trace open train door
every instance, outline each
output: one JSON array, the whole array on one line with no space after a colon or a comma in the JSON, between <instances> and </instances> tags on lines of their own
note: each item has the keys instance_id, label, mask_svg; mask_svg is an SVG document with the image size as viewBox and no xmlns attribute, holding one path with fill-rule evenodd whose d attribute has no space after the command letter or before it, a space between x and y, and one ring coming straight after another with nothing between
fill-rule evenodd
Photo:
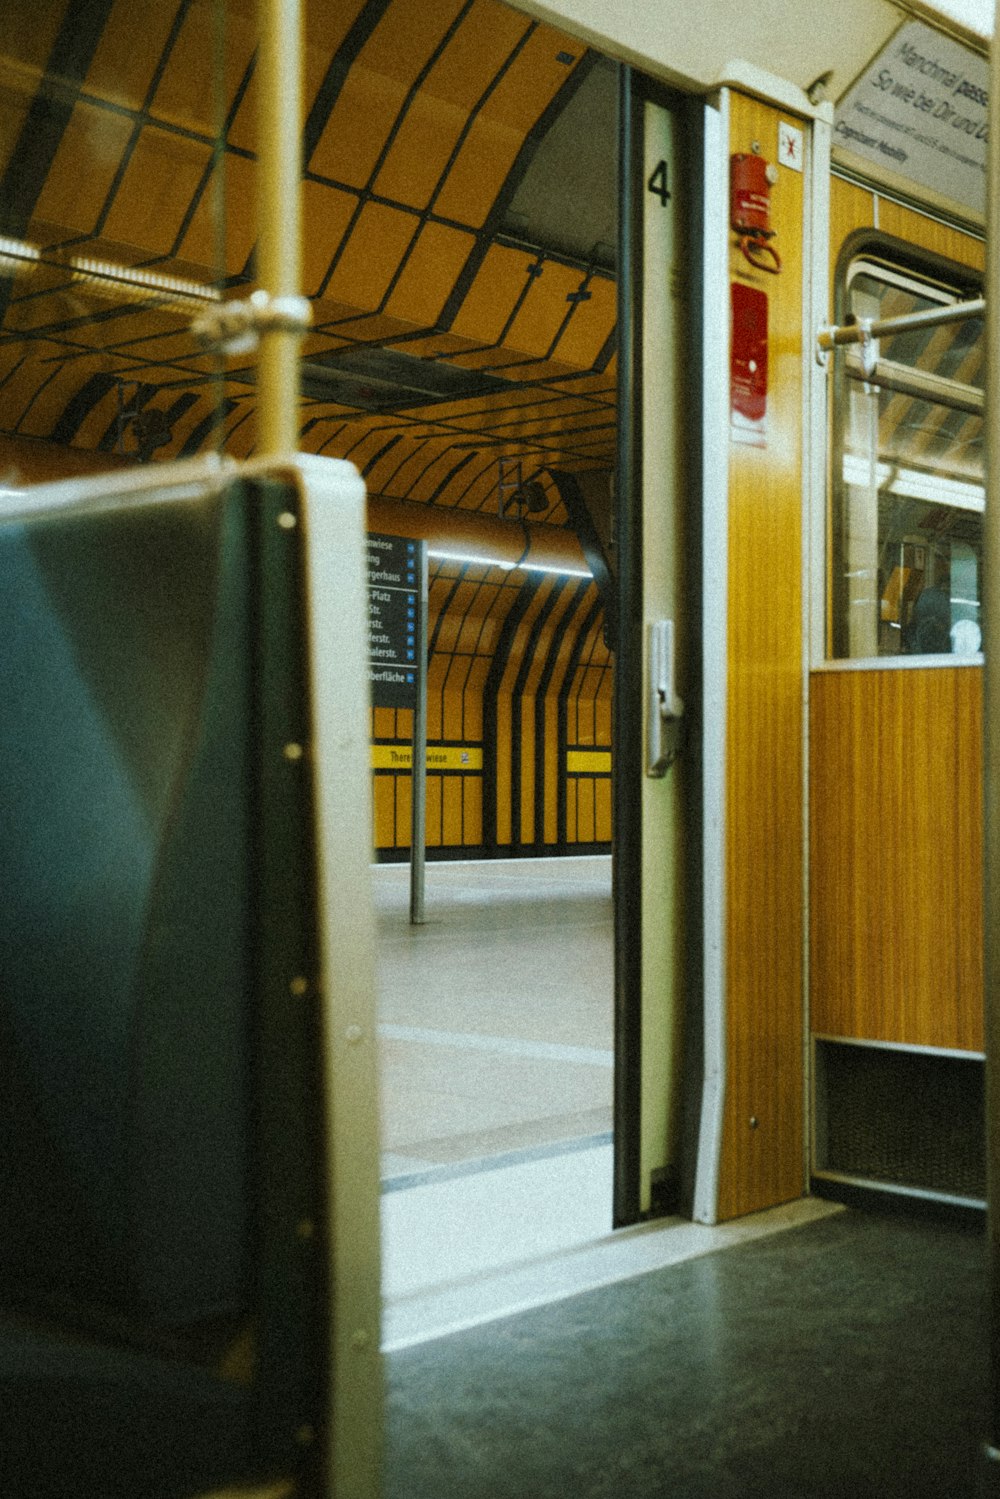
<instances>
[{"instance_id":1,"label":"open train door","mask_svg":"<svg viewBox=\"0 0 1000 1499\"><path fill-rule=\"evenodd\" d=\"M615 786L614 790L616 950L615 1226L675 1210L680 1198L684 1016L688 995L697 989L700 942L692 937L701 903L691 853L697 846L698 720L694 485L688 481L698 459L692 438L697 392L691 334L697 182L689 164L691 124L683 100L622 67L620 98L620 247L619 251L620 407L616 550L619 576L616 616Z\"/></svg>"}]
</instances>

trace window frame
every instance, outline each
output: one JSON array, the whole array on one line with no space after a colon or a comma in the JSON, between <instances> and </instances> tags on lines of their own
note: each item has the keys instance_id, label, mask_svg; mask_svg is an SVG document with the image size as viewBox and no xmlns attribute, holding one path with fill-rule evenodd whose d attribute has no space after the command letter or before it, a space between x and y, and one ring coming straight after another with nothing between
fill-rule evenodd
<instances>
[{"instance_id":1,"label":"window frame","mask_svg":"<svg viewBox=\"0 0 1000 1499\"><path fill-rule=\"evenodd\" d=\"M833 353L831 401L829 411L830 454L823 587L825 604L822 656L817 665L839 669L932 666L981 665L982 653L963 655L945 653L930 655L851 655L845 635L845 605L841 602L845 576L843 524L839 512L843 494L847 423L844 419L850 390L857 387L857 375L849 370L849 353ZM834 270L834 321L839 327L851 321L851 287L858 274L864 272L945 305L982 295L983 278L975 269L878 230L861 229L848 236L841 247Z\"/></svg>"}]
</instances>

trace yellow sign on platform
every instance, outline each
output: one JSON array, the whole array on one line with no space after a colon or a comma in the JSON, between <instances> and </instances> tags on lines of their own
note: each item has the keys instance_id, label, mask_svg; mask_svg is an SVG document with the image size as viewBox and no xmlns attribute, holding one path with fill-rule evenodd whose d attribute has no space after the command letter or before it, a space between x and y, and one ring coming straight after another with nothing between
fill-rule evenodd
<instances>
[{"instance_id":1,"label":"yellow sign on platform","mask_svg":"<svg viewBox=\"0 0 1000 1499\"><path fill-rule=\"evenodd\" d=\"M569 750L567 754L567 772L578 774L611 774L611 752L606 750Z\"/></svg>"},{"instance_id":2,"label":"yellow sign on platform","mask_svg":"<svg viewBox=\"0 0 1000 1499\"><path fill-rule=\"evenodd\" d=\"M426 753L426 766L428 771L456 770L461 771L482 771L482 748L478 746L428 746ZM372 745L371 750L371 768L378 770L409 770L412 765L412 747L405 745Z\"/></svg>"}]
</instances>

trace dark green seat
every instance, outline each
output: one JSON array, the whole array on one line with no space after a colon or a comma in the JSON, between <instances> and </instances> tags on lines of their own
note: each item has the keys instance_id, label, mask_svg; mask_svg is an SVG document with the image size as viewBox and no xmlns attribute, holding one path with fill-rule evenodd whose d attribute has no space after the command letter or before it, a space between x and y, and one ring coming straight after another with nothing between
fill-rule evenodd
<instances>
[{"instance_id":1,"label":"dark green seat","mask_svg":"<svg viewBox=\"0 0 1000 1499\"><path fill-rule=\"evenodd\" d=\"M294 1226L320 1220L319 1104L307 1007L288 1007L288 975L315 970L308 782L281 754L283 744L307 738L297 546L274 522L296 500L276 484L230 483L213 494L149 493L0 515L0 1025L5 1081L0 1093L0 1488L21 1495L179 1496L295 1471L310 1455L302 1433L319 1429L324 1398L321 1245Z\"/></svg>"}]
</instances>

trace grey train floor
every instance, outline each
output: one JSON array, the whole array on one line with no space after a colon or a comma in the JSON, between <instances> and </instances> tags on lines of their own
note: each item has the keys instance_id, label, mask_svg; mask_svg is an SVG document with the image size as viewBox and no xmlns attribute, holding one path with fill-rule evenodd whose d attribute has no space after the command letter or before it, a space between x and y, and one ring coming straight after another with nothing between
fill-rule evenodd
<instances>
[{"instance_id":1,"label":"grey train floor","mask_svg":"<svg viewBox=\"0 0 1000 1499\"><path fill-rule=\"evenodd\" d=\"M979 1451L987 1430L985 1238L953 1225L845 1211L826 1219L388 1356L390 1396L385 1499L741 1499L972 1499L978 1492Z\"/></svg>"}]
</instances>

